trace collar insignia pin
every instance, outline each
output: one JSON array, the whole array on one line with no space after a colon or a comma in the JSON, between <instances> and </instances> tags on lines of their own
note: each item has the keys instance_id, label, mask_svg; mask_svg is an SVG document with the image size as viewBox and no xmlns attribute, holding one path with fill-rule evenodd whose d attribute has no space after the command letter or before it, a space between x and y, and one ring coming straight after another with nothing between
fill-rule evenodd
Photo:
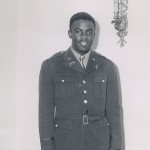
<instances>
[{"instance_id":1,"label":"collar insignia pin","mask_svg":"<svg viewBox=\"0 0 150 150\"><path fill-rule=\"evenodd\" d=\"M92 58L93 61L95 61L95 58Z\"/></svg>"},{"instance_id":2,"label":"collar insignia pin","mask_svg":"<svg viewBox=\"0 0 150 150\"><path fill-rule=\"evenodd\" d=\"M100 66L96 64L95 69L96 67L96 69Z\"/></svg>"},{"instance_id":3,"label":"collar insignia pin","mask_svg":"<svg viewBox=\"0 0 150 150\"><path fill-rule=\"evenodd\" d=\"M70 66L75 63L75 61L71 61L73 62L69 63Z\"/></svg>"}]
</instances>

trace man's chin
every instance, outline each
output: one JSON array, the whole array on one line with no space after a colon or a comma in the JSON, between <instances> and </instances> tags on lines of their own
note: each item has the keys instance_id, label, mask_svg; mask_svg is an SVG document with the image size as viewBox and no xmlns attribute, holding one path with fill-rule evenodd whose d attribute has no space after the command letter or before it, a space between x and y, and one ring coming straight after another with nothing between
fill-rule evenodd
<instances>
[{"instance_id":1,"label":"man's chin","mask_svg":"<svg viewBox=\"0 0 150 150\"><path fill-rule=\"evenodd\" d=\"M76 49L74 48L75 51L80 54L83 55L90 51L90 49L86 47L82 47L84 46L81 47L81 46L77 48Z\"/></svg>"},{"instance_id":2,"label":"man's chin","mask_svg":"<svg viewBox=\"0 0 150 150\"><path fill-rule=\"evenodd\" d=\"M84 49L80 49L80 51L78 51L82 54L85 54L89 52L91 50L89 49L90 50Z\"/></svg>"}]
</instances>

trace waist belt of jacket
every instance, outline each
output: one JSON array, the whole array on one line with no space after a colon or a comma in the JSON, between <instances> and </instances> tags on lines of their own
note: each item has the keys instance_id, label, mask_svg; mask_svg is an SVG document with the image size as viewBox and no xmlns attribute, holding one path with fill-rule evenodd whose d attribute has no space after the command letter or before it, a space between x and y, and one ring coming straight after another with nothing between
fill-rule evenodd
<instances>
[{"instance_id":1,"label":"waist belt of jacket","mask_svg":"<svg viewBox=\"0 0 150 150\"><path fill-rule=\"evenodd\" d=\"M61 114L63 113L56 115L55 119L58 120L70 120L76 122L80 122L84 124L93 123L98 121L105 117L105 114L104 113L98 114L92 114L84 113L83 115L79 114L72 114L66 113L68 114Z\"/></svg>"}]
</instances>

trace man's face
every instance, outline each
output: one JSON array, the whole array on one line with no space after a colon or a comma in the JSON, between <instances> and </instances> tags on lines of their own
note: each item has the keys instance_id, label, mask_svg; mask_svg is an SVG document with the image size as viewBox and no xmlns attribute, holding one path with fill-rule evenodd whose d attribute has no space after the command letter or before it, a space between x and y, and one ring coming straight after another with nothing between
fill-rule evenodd
<instances>
[{"instance_id":1,"label":"man's face","mask_svg":"<svg viewBox=\"0 0 150 150\"><path fill-rule=\"evenodd\" d=\"M95 28L93 22L86 20L77 20L72 24L71 28L72 29L68 31L69 36L72 40L72 46L74 50L81 54L85 54L86 53L90 50L94 40L95 34Z\"/></svg>"}]
</instances>

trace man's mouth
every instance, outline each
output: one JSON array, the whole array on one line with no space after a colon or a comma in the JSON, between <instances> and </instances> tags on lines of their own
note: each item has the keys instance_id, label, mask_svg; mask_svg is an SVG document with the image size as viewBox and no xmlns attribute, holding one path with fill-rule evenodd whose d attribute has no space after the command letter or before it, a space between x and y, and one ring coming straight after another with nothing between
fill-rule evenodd
<instances>
[{"instance_id":1,"label":"man's mouth","mask_svg":"<svg viewBox=\"0 0 150 150\"><path fill-rule=\"evenodd\" d=\"M84 47L87 46L88 43L86 42L82 42L80 43L82 47L83 45Z\"/></svg>"}]
</instances>

